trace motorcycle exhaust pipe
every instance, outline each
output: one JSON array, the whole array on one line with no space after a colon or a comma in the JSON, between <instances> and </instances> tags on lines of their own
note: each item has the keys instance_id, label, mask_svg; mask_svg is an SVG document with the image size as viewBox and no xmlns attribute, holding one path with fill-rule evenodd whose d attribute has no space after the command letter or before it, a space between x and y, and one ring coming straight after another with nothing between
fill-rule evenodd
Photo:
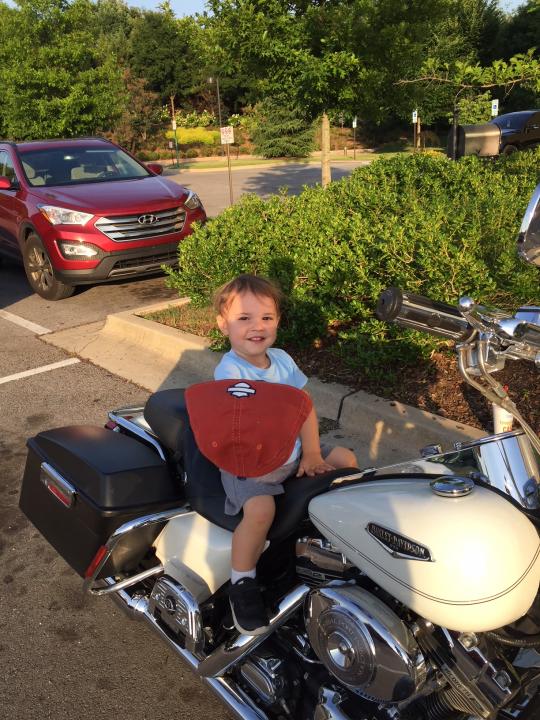
<instances>
[{"instance_id":1,"label":"motorcycle exhaust pipe","mask_svg":"<svg viewBox=\"0 0 540 720\"><path fill-rule=\"evenodd\" d=\"M224 678L223 674L259 645L291 616L302 604L310 588L306 585L300 585L284 597L280 602L276 612L270 620L267 631L263 634L255 636L242 634L223 644L212 653L201 660L192 653L179 645L159 624L148 608L148 598L136 595L132 597L124 589L110 594L116 603L132 618L144 619L159 637L178 655L184 660L187 664L219 698L235 716L239 720L268 720L267 715L251 701L247 695L229 679Z\"/></svg>"}]
</instances>

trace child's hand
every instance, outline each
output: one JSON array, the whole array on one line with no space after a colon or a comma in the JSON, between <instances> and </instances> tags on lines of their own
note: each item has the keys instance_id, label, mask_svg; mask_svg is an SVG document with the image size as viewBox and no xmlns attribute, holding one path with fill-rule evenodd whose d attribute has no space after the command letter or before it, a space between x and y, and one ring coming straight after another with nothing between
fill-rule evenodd
<instances>
[{"instance_id":1,"label":"child's hand","mask_svg":"<svg viewBox=\"0 0 540 720\"><path fill-rule=\"evenodd\" d=\"M320 474L335 469L332 465L328 464L322 457L321 452L309 452L302 455L298 471L296 475L298 477L305 475L312 477L316 474Z\"/></svg>"}]
</instances>

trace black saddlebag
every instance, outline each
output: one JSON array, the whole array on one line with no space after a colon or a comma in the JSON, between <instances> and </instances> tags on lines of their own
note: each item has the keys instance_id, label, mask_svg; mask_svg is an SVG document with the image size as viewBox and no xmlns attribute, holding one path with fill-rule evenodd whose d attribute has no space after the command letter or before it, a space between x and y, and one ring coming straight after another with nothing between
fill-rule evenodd
<instances>
[{"instance_id":1,"label":"black saddlebag","mask_svg":"<svg viewBox=\"0 0 540 720\"><path fill-rule=\"evenodd\" d=\"M72 426L42 432L27 442L29 448L20 497L20 508L46 539L78 574L83 576L98 550L119 526L134 518L159 512L182 505L183 493L180 484L156 452L130 437L101 428L88 426ZM146 553L153 538L147 534L134 533L132 547L123 547L122 566L135 564ZM111 559L113 566L99 576L121 570ZM159 529L154 527L150 532L158 533Z\"/></svg>"}]
</instances>

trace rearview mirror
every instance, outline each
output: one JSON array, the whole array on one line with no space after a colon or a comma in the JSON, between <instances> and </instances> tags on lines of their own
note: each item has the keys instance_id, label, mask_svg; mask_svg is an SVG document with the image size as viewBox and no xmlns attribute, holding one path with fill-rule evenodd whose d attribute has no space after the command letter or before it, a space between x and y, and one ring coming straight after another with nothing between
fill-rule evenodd
<instances>
[{"instance_id":1,"label":"rearview mirror","mask_svg":"<svg viewBox=\"0 0 540 720\"><path fill-rule=\"evenodd\" d=\"M534 192L524 215L517 242L518 253L523 260L540 267L540 183L536 188Z\"/></svg>"}]
</instances>

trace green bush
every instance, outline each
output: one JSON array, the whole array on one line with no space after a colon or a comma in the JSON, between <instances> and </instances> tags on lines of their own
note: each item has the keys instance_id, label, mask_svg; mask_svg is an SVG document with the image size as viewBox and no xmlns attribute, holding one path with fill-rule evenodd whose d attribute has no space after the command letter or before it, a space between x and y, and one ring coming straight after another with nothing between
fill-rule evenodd
<instances>
[{"instance_id":1,"label":"green bush","mask_svg":"<svg viewBox=\"0 0 540 720\"><path fill-rule=\"evenodd\" d=\"M201 127L195 128L178 128L176 131L177 142L182 145L191 145L195 144L210 145L214 145L220 143L220 132L216 130L208 130ZM166 132L166 138L169 139L174 140L174 131L170 130Z\"/></svg>"},{"instance_id":2,"label":"green bush","mask_svg":"<svg viewBox=\"0 0 540 720\"><path fill-rule=\"evenodd\" d=\"M276 278L291 297L283 319L281 340L301 346L332 334L335 350L347 362L373 375L388 372L389 361L412 362L435 347L436 341L423 334L406 332L375 320L373 311L379 292L391 285L454 304L462 294L504 307L540 302L538 270L517 260L515 240L529 198L540 177L540 149L488 162L471 156L455 163L443 157L420 154L378 160L357 170L349 177L326 187L307 188L296 198L282 194L264 200L251 194L187 237L179 246L179 271L169 271L169 285L198 304L206 303L216 287L240 272L253 272Z\"/></svg>"}]
</instances>

